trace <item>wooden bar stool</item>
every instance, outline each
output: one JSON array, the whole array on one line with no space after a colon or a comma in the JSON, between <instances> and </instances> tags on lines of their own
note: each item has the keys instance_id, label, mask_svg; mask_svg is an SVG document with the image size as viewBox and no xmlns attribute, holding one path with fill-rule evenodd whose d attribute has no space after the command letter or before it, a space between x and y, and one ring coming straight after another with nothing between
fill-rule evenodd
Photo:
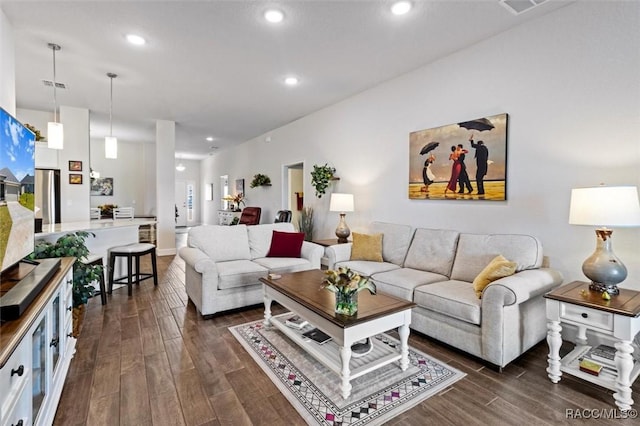
<instances>
[{"instance_id":1,"label":"wooden bar stool","mask_svg":"<svg viewBox=\"0 0 640 426\"><path fill-rule=\"evenodd\" d=\"M93 266L95 265L99 266L103 266L103 257L96 255L89 255L82 263L89 266ZM99 282L101 302L103 306L107 303L105 282L104 269L101 275L100 274Z\"/></svg>"},{"instance_id":2,"label":"wooden bar stool","mask_svg":"<svg viewBox=\"0 0 640 426\"><path fill-rule=\"evenodd\" d=\"M111 294L113 289L113 284L127 284L128 288L128 295L132 296L132 286L134 283L138 284L142 281L151 278L154 280L154 286L158 286L157 277L156 252L156 245L145 243L134 243L129 245L114 247L109 250L109 286L108 293ZM126 276L116 279L114 277L115 262L117 257L125 257L127 260L127 271ZM140 270L140 258L146 254L151 254L152 273L142 273ZM132 264L135 257L135 272Z\"/></svg>"}]
</instances>

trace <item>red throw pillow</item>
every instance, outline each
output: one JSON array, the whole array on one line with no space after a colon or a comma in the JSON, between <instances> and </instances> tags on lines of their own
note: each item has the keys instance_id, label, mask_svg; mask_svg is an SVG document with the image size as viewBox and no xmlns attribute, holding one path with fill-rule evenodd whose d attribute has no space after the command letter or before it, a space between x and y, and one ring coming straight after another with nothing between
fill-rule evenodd
<instances>
[{"instance_id":1,"label":"red throw pillow","mask_svg":"<svg viewBox=\"0 0 640 426\"><path fill-rule=\"evenodd\" d=\"M300 258L302 245L304 240L304 233L294 232L281 232L273 230L273 233L270 248L267 257L285 257Z\"/></svg>"}]
</instances>

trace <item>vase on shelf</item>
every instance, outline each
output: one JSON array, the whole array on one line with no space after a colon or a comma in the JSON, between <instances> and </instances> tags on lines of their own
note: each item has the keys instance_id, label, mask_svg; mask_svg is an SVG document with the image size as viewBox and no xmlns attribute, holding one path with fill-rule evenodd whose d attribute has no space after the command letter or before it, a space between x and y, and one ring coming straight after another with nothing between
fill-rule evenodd
<instances>
[{"instance_id":1,"label":"vase on shelf","mask_svg":"<svg viewBox=\"0 0 640 426\"><path fill-rule=\"evenodd\" d=\"M350 316L356 313L358 309L357 292L345 292L339 291L334 293L336 301L335 308L335 312L339 314Z\"/></svg>"}]
</instances>

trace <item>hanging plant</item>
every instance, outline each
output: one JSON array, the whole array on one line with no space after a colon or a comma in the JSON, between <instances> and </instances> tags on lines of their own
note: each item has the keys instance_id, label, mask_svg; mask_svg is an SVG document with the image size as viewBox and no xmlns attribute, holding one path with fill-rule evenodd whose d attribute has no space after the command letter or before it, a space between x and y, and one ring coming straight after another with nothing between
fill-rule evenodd
<instances>
[{"instance_id":1,"label":"hanging plant","mask_svg":"<svg viewBox=\"0 0 640 426\"><path fill-rule=\"evenodd\" d=\"M261 186L271 186L271 182L270 178L266 175L262 174L255 174L252 181L250 184L250 187L253 188Z\"/></svg>"},{"instance_id":2,"label":"hanging plant","mask_svg":"<svg viewBox=\"0 0 640 426\"><path fill-rule=\"evenodd\" d=\"M326 164L323 166L314 165L311 174L312 179L311 182L312 185L315 189L316 197L321 198L325 193L329 185L330 180L333 180L336 169Z\"/></svg>"}]
</instances>

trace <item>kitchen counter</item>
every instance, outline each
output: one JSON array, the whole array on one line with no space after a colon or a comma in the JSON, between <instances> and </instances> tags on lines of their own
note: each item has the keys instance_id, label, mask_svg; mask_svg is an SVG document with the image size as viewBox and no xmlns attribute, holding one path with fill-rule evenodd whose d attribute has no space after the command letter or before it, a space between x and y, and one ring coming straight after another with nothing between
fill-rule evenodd
<instances>
[{"instance_id":1,"label":"kitchen counter","mask_svg":"<svg viewBox=\"0 0 640 426\"><path fill-rule=\"evenodd\" d=\"M45 237L57 234L68 233L79 231L85 231L92 232L100 230L104 230L129 227L138 227L142 225L151 225L156 223L156 220L152 218L135 218L133 219L120 219L116 220L110 219L104 219L62 223L42 225L42 232L36 233L36 239L41 238L46 239Z\"/></svg>"}]
</instances>

